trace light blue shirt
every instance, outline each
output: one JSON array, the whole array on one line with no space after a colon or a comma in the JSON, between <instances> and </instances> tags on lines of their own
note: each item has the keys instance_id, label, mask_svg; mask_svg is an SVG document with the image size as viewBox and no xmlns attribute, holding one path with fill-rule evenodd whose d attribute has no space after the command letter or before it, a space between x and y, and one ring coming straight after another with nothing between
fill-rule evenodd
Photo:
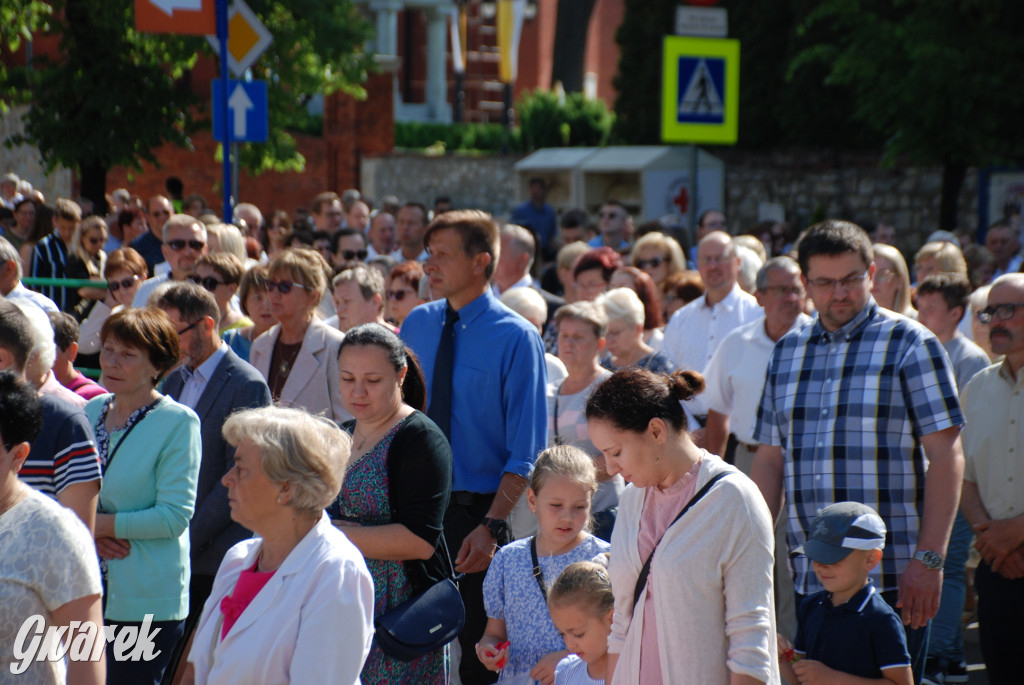
<instances>
[{"instance_id":1,"label":"light blue shirt","mask_svg":"<svg viewBox=\"0 0 1024 685\"><path fill-rule=\"evenodd\" d=\"M482 295L459 310L460 317L455 326L455 343L452 387L451 440L454 461L452 491L492 493L497 491L503 472L529 478L538 453L547 444L546 385L546 366L542 341L535 327L500 303L489 288ZM438 300L415 308L403 323L401 337L418 357L426 380L429 397L438 345L444 324L447 300Z\"/></svg>"},{"instance_id":2,"label":"light blue shirt","mask_svg":"<svg viewBox=\"0 0 1024 685\"><path fill-rule=\"evenodd\" d=\"M192 372L184 364L178 369L184 381L181 393L178 401L191 409L195 409L214 371L227 351L228 345L221 343L217 350Z\"/></svg>"}]
</instances>

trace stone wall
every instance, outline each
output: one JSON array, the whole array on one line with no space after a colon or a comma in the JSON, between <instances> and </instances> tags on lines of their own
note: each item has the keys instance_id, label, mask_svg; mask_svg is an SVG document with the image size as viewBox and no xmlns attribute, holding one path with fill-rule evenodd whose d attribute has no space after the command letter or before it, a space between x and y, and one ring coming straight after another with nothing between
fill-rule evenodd
<instances>
[{"instance_id":1,"label":"stone wall","mask_svg":"<svg viewBox=\"0 0 1024 685\"><path fill-rule=\"evenodd\" d=\"M11 172L18 174L20 178L28 180L34 188L41 191L50 203L58 197L70 197L72 190L72 176L70 170L60 167L47 176L40 151L35 147L24 145L9 148L1 144L10 137L24 132L23 118L28 108L24 106L12 107L6 114L0 115L0 174Z\"/></svg>"},{"instance_id":2,"label":"stone wall","mask_svg":"<svg viewBox=\"0 0 1024 685\"><path fill-rule=\"evenodd\" d=\"M863 224L881 220L897 226L897 243L909 252L917 249L938 226L942 171L940 167L917 167L905 165L882 169L879 154L796 150L763 153L711 148L707 149L726 162L726 212L735 231L757 224L760 203L779 203L785 208L787 218L795 229L805 228L816 217L846 218ZM514 166L519 157L474 157L451 155L433 157L411 153L396 153L362 161L361 188L371 198L391 193L402 199L415 199L429 204L437 195L450 195L457 206L481 208L499 215L508 215L517 199ZM977 171L968 171L960 199L960 228L977 229Z\"/></svg>"},{"instance_id":3,"label":"stone wall","mask_svg":"<svg viewBox=\"0 0 1024 685\"><path fill-rule=\"evenodd\" d=\"M880 168L880 155L867 153L832 153L816 150L794 150L760 153L753 153L735 150L711 151L726 161L726 211L733 226L739 228L751 226L758 220L758 205L763 202L778 203L785 207L787 219L796 228L802 228L818 217L845 218L866 226L873 222L882 221L897 227L897 244L907 250L916 250L933 230L938 228L942 181L942 167L918 167L900 164L892 168ZM959 200L959 228L976 230L978 219L978 172L972 168L967 174Z\"/></svg>"},{"instance_id":4,"label":"stone wall","mask_svg":"<svg viewBox=\"0 0 1024 685\"><path fill-rule=\"evenodd\" d=\"M427 156L414 153L394 153L384 156L363 159L361 167L361 191L370 198L377 198L390 194L396 195L401 201L416 200L431 206L435 197L448 195L457 207L482 209L496 215L509 215L516 200L516 176L513 166L520 158L511 156L485 156L475 157L458 155Z\"/></svg>"}]
</instances>

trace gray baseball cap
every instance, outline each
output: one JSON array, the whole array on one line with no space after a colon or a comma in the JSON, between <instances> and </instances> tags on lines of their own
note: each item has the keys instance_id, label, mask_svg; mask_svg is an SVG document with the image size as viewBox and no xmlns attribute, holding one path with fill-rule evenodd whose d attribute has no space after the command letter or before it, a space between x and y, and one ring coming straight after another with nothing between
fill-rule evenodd
<instances>
[{"instance_id":1,"label":"gray baseball cap","mask_svg":"<svg viewBox=\"0 0 1024 685\"><path fill-rule=\"evenodd\" d=\"M794 550L792 554L804 554L813 561L823 564L834 564L845 558L852 550L864 550L883 549L885 545L886 526L882 519L872 508L857 502L840 502L822 509L812 524L810 535L804 544Z\"/></svg>"}]
</instances>

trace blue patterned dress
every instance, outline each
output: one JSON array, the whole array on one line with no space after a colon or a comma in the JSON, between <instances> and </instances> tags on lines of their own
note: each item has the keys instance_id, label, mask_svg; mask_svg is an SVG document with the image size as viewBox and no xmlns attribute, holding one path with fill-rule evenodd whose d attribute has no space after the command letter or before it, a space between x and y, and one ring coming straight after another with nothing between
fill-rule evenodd
<instances>
[{"instance_id":1,"label":"blue patterned dress","mask_svg":"<svg viewBox=\"0 0 1024 685\"><path fill-rule=\"evenodd\" d=\"M353 521L365 526L391 524L392 520L389 496L388 453L394 436L405 423L405 418L397 424L369 451L349 466L345 476L343 488L336 501L327 510L331 518ZM405 662L386 656L375 640L361 674L361 680L364 685L376 685L427 684L446 685L449 680L448 647L410 662ZM379 615L408 599L414 593L402 561L366 559L366 564L373 578L375 598L374 614Z\"/></svg>"}]
</instances>

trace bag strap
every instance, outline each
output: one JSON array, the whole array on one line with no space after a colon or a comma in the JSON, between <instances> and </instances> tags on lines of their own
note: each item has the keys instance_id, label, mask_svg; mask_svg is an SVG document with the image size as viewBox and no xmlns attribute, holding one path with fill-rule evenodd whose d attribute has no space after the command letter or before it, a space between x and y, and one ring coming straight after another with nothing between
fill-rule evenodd
<instances>
[{"instance_id":1,"label":"bag strap","mask_svg":"<svg viewBox=\"0 0 1024 685\"><path fill-rule=\"evenodd\" d=\"M546 604L547 598L547 593L542 570L539 564L536 545L536 536L532 536L530 543L530 549L532 564L533 566L532 573L536 580L540 589L542 595Z\"/></svg>"},{"instance_id":2,"label":"bag strap","mask_svg":"<svg viewBox=\"0 0 1024 685\"><path fill-rule=\"evenodd\" d=\"M634 602L633 609L635 610L642 596L650 571L651 564L654 554L664 536L664 532L661 539L659 538L644 564L637 579L634 591ZM714 476L694 495L673 520L666 529L666 532L695 504L709 491L713 484L726 475L728 472L721 472Z\"/></svg>"},{"instance_id":3,"label":"bag strap","mask_svg":"<svg viewBox=\"0 0 1024 685\"><path fill-rule=\"evenodd\" d=\"M162 396L154 402L146 407L136 420L124 433L120 438L106 459L105 465L102 469L102 474L105 474L119 449L131 432L148 414L155 407L163 400Z\"/></svg>"}]
</instances>

